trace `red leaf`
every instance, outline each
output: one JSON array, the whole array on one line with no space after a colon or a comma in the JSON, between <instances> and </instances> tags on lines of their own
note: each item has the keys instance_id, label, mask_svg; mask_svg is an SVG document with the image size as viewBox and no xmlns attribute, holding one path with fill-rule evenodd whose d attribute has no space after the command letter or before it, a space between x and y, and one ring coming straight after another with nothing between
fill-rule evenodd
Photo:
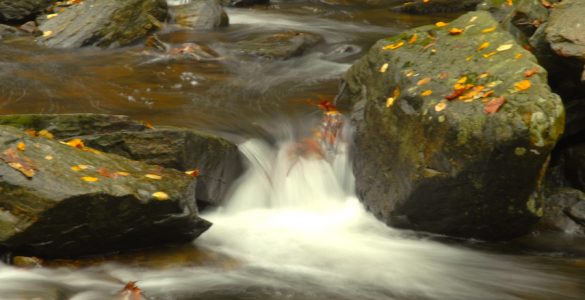
<instances>
[{"instance_id":1,"label":"red leaf","mask_svg":"<svg viewBox=\"0 0 585 300\"><path fill-rule=\"evenodd\" d=\"M493 98L484 104L484 111L489 114L495 114L501 107L505 102L506 101L504 97L502 95L501 97Z\"/></svg>"}]
</instances>

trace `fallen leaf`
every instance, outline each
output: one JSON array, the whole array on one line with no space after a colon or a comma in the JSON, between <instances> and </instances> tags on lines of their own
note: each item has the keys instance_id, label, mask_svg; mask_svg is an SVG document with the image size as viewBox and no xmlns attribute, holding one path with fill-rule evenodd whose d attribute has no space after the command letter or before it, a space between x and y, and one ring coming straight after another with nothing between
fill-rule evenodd
<instances>
[{"instance_id":1,"label":"fallen leaf","mask_svg":"<svg viewBox=\"0 0 585 300\"><path fill-rule=\"evenodd\" d=\"M445 95L445 99L451 101L456 99L462 95L464 91L464 89L455 89L452 93L446 96Z\"/></svg>"},{"instance_id":2,"label":"fallen leaf","mask_svg":"<svg viewBox=\"0 0 585 300\"><path fill-rule=\"evenodd\" d=\"M16 170L20 172L28 178L32 178L36 173L36 167L33 161L27 157L21 156L16 148L9 148L0 155L0 159L7 163L11 167Z\"/></svg>"},{"instance_id":3,"label":"fallen leaf","mask_svg":"<svg viewBox=\"0 0 585 300\"><path fill-rule=\"evenodd\" d=\"M400 41L400 42L393 44L388 45L383 47L382 49L385 50L394 50L399 48L403 46L404 45L404 41Z\"/></svg>"},{"instance_id":4,"label":"fallen leaf","mask_svg":"<svg viewBox=\"0 0 585 300\"><path fill-rule=\"evenodd\" d=\"M119 176L116 172L112 172L107 169L108 168L101 167L97 169L97 173L102 176L104 177L111 178L115 178Z\"/></svg>"},{"instance_id":5,"label":"fallen leaf","mask_svg":"<svg viewBox=\"0 0 585 300\"><path fill-rule=\"evenodd\" d=\"M185 171L185 175L186 174L193 177L197 177L201 174L200 173L199 169L196 168L192 170Z\"/></svg>"},{"instance_id":6,"label":"fallen leaf","mask_svg":"<svg viewBox=\"0 0 585 300\"><path fill-rule=\"evenodd\" d=\"M418 37L417 34L413 34L409 40L408 43L411 44L415 43L416 42Z\"/></svg>"},{"instance_id":7,"label":"fallen leaf","mask_svg":"<svg viewBox=\"0 0 585 300\"><path fill-rule=\"evenodd\" d=\"M396 87L393 92L392 96L388 98L387 97L386 106L387 108L391 107L394 103L396 99L400 96L400 88L398 87Z\"/></svg>"},{"instance_id":8,"label":"fallen leaf","mask_svg":"<svg viewBox=\"0 0 585 300\"><path fill-rule=\"evenodd\" d=\"M439 22L435 23L435 26L439 27L443 27L448 25L448 23L442 22Z\"/></svg>"},{"instance_id":9,"label":"fallen leaf","mask_svg":"<svg viewBox=\"0 0 585 300\"><path fill-rule=\"evenodd\" d=\"M514 86L517 91L521 91L529 89L531 87L531 83L530 80L522 80L522 81L515 83Z\"/></svg>"},{"instance_id":10,"label":"fallen leaf","mask_svg":"<svg viewBox=\"0 0 585 300\"><path fill-rule=\"evenodd\" d=\"M491 27L481 30L483 31L480 32L485 33L489 33L494 31L498 28L495 26Z\"/></svg>"},{"instance_id":11,"label":"fallen leaf","mask_svg":"<svg viewBox=\"0 0 585 300\"><path fill-rule=\"evenodd\" d=\"M481 44L477 49L477 51L480 51L487 48L487 46L488 48L490 44L489 42L485 42Z\"/></svg>"},{"instance_id":12,"label":"fallen leaf","mask_svg":"<svg viewBox=\"0 0 585 300\"><path fill-rule=\"evenodd\" d=\"M387 71L389 64L387 63L385 63L380 67L379 72L384 73Z\"/></svg>"},{"instance_id":13,"label":"fallen leaf","mask_svg":"<svg viewBox=\"0 0 585 300\"><path fill-rule=\"evenodd\" d=\"M461 79L460 77L456 83L459 84L463 84L467 82L468 78L467 76L462 76Z\"/></svg>"},{"instance_id":14,"label":"fallen leaf","mask_svg":"<svg viewBox=\"0 0 585 300\"><path fill-rule=\"evenodd\" d=\"M508 50L512 48L514 46L511 44L507 44L499 46L499 47L495 50L499 52Z\"/></svg>"},{"instance_id":15,"label":"fallen leaf","mask_svg":"<svg viewBox=\"0 0 585 300\"><path fill-rule=\"evenodd\" d=\"M122 300L141 300L142 298L142 293L141 289L136 286L136 281L129 281L119 293L119 297L120 296Z\"/></svg>"},{"instance_id":16,"label":"fallen leaf","mask_svg":"<svg viewBox=\"0 0 585 300\"><path fill-rule=\"evenodd\" d=\"M457 28L452 28L449 30L449 34L452 35L459 35L463 33L464 31L464 30Z\"/></svg>"},{"instance_id":17,"label":"fallen leaf","mask_svg":"<svg viewBox=\"0 0 585 300\"><path fill-rule=\"evenodd\" d=\"M115 173L119 176L121 176L125 177L130 176L130 173L123 171L118 171Z\"/></svg>"},{"instance_id":18,"label":"fallen leaf","mask_svg":"<svg viewBox=\"0 0 585 300\"><path fill-rule=\"evenodd\" d=\"M484 104L484 111L489 114L495 114L502 106L505 102L505 99L502 95L501 97L493 98L485 103Z\"/></svg>"},{"instance_id":19,"label":"fallen leaf","mask_svg":"<svg viewBox=\"0 0 585 300\"><path fill-rule=\"evenodd\" d=\"M26 144L24 142L20 141L19 143L18 141L17 148L20 151L25 151L26 149Z\"/></svg>"},{"instance_id":20,"label":"fallen leaf","mask_svg":"<svg viewBox=\"0 0 585 300\"><path fill-rule=\"evenodd\" d=\"M144 175L144 176L150 179L157 180L161 180L162 178L162 176L154 174L148 174Z\"/></svg>"},{"instance_id":21,"label":"fallen leaf","mask_svg":"<svg viewBox=\"0 0 585 300\"><path fill-rule=\"evenodd\" d=\"M421 95L424 96L428 96L432 94L434 92L431 90L426 90L422 92Z\"/></svg>"},{"instance_id":22,"label":"fallen leaf","mask_svg":"<svg viewBox=\"0 0 585 300\"><path fill-rule=\"evenodd\" d=\"M164 192L160 192L160 191L152 194L153 197L157 200L161 201L168 200L170 198L168 194Z\"/></svg>"},{"instance_id":23,"label":"fallen leaf","mask_svg":"<svg viewBox=\"0 0 585 300\"><path fill-rule=\"evenodd\" d=\"M56 13L52 13L54 14L50 14L46 15L47 19L51 19L57 16L59 14Z\"/></svg>"},{"instance_id":24,"label":"fallen leaf","mask_svg":"<svg viewBox=\"0 0 585 300\"><path fill-rule=\"evenodd\" d=\"M79 171L88 169L90 166L88 165L79 164L81 165L75 165L71 167L71 170L76 171L76 172Z\"/></svg>"},{"instance_id":25,"label":"fallen leaf","mask_svg":"<svg viewBox=\"0 0 585 300\"><path fill-rule=\"evenodd\" d=\"M44 31L42 34L43 37L49 37L54 34L53 33L52 31Z\"/></svg>"},{"instance_id":26,"label":"fallen leaf","mask_svg":"<svg viewBox=\"0 0 585 300\"><path fill-rule=\"evenodd\" d=\"M78 138L76 138L69 141L63 143L69 146L77 148L82 149L85 147L84 142L80 139Z\"/></svg>"},{"instance_id":27,"label":"fallen leaf","mask_svg":"<svg viewBox=\"0 0 585 300\"><path fill-rule=\"evenodd\" d=\"M438 112L439 112L445 109L447 105L445 102L442 101L440 102L439 103L435 105L435 111Z\"/></svg>"},{"instance_id":28,"label":"fallen leaf","mask_svg":"<svg viewBox=\"0 0 585 300\"><path fill-rule=\"evenodd\" d=\"M45 129L42 130L38 132L38 136L43 137L49 139L53 139L54 137L54 135L52 133Z\"/></svg>"},{"instance_id":29,"label":"fallen leaf","mask_svg":"<svg viewBox=\"0 0 585 300\"><path fill-rule=\"evenodd\" d=\"M529 69L524 72L524 77L528 78L536 74L537 72L538 74L539 69L536 67L532 67L534 68Z\"/></svg>"},{"instance_id":30,"label":"fallen leaf","mask_svg":"<svg viewBox=\"0 0 585 300\"><path fill-rule=\"evenodd\" d=\"M49 160L49 161L54 159L53 156L49 155L48 155L44 157L45 160Z\"/></svg>"},{"instance_id":31,"label":"fallen leaf","mask_svg":"<svg viewBox=\"0 0 585 300\"><path fill-rule=\"evenodd\" d=\"M523 54L519 53L516 53L514 57L514 58L518 60L519 59L523 57Z\"/></svg>"},{"instance_id":32,"label":"fallen leaf","mask_svg":"<svg viewBox=\"0 0 585 300\"><path fill-rule=\"evenodd\" d=\"M492 52L484 54L483 55L484 58L488 58L498 53L497 51L492 51Z\"/></svg>"},{"instance_id":33,"label":"fallen leaf","mask_svg":"<svg viewBox=\"0 0 585 300\"><path fill-rule=\"evenodd\" d=\"M431 80L431 78L429 77L425 77L427 78L424 78L418 81L416 85L419 86L425 85L429 83Z\"/></svg>"},{"instance_id":34,"label":"fallen leaf","mask_svg":"<svg viewBox=\"0 0 585 300\"><path fill-rule=\"evenodd\" d=\"M487 78L489 75L489 73L488 72L484 72L480 74L479 77L481 79Z\"/></svg>"},{"instance_id":35,"label":"fallen leaf","mask_svg":"<svg viewBox=\"0 0 585 300\"><path fill-rule=\"evenodd\" d=\"M88 182L95 182L99 181L99 179L95 177L85 176L80 178L83 179L81 180Z\"/></svg>"},{"instance_id":36,"label":"fallen leaf","mask_svg":"<svg viewBox=\"0 0 585 300\"><path fill-rule=\"evenodd\" d=\"M36 130L32 129L28 129L24 131L25 133L26 134L32 137L36 137L37 135L37 134Z\"/></svg>"},{"instance_id":37,"label":"fallen leaf","mask_svg":"<svg viewBox=\"0 0 585 300\"><path fill-rule=\"evenodd\" d=\"M509 6L513 6L513 0L506 0L507 5Z\"/></svg>"}]
</instances>

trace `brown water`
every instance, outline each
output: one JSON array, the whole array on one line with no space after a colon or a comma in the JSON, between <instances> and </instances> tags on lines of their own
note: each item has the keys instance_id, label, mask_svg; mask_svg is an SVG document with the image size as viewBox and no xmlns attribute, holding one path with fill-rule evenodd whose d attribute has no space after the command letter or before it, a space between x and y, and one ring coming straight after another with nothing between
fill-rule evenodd
<instances>
[{"instance_id":1,"label":"brown water","mask_svg":"<svg viewBox=\"0 0 585 300\"><path fill-rule=\"evenodd\" d=\"M435 237L394 230L379 223L359 205L351 189L353 182L347 152L339 152L331 162L301 160L283 176L281 167L291 165L284 154L293 137L308 129L305 125L318 121L319 114L313 103L334 97L341 74L377 40L414 26L447 20L450 16L421 17L395 14L380 7L354 6L338 0L339 6L307 1L280 1L270 6L251 9L228 9L231 27L210 31L187 31L170 26L159 36L174 46L189 41L207 45L220 54L222 59L207 62L145 54L142 46L111 50L92 49L54 50L37 47L27 37L0 43L0 113L57 113L90 112L124 114L159 125L177 125L221 132L242 143L241 148L250 160L249 170L235 189L227 208L203 215L215 225L191 246L130 253L115 257L76 261L49 261L46 268L26 270L0 265L0 299L113 299L127 281L137 280L147 299L485 299L585 299L584 251L570 252L571 244L534 244L488 245L471 241L438 242ZM300 57L281 61L243 58L232 51L232 43L266 33L288 30L304 31L323 35L324 41ZM264 180L265 173L271 174L273 181L282 183L275 187ZM276 145L248 137L267 137L277 140Z\"/></svg>"}]
</instances>

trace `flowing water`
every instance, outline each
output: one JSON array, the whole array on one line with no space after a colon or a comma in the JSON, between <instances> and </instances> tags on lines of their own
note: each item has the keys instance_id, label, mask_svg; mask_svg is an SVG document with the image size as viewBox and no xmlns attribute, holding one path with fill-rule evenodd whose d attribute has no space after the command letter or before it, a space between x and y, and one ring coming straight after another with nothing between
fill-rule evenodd
<instances>
[{"instance_id":1,"label":"flowing water","mask_svg":"<svg viewBox=\"0 0 585 300\"><path fill-rule=\"evenodd\" d=\"M202 214L215 225L190 246L131 253L103 260L47 262L47 267L31 269L0 266L0 299L117 299L117 294L127 281L137 281L146 299L336 299L584 299L585 293L584 260L565 255L507 250L473 241L449 241L439 237L389 228L367 213L355 197L348 144L352 129L347 125L334 144L326 144L325 151L317 151L307 143L315 130L322 129L322 115L313 104L334 97L340 76L375 40L409 27L437 21L449 16L415 17L394 14L375 6L350 6L339 0L336 5L312 1L282 1L268 7L228 10L232 26L208 32L169 29L160 36L171 44L194 42L208 45L224 58L214 61L189 61L145 54L141 46L117 50L49 50L36 47L26 38L0 43L0 113L100 112L126 114L158 124L187 126L214 131L237 140L248 163L247 171L233 189L225 207ZM300 57L282 61L242 60L231 57L230 44L263 33L287 30L306 31L322 35L325 41Z\"/></svg>"}]
</instances>

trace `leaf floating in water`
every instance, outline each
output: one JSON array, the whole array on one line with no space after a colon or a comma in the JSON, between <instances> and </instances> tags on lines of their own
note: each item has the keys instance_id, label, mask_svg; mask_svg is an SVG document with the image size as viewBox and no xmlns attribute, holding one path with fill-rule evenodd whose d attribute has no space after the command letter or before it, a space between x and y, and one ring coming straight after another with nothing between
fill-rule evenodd
<instances>
[{"instance_id":1,"label":"leaf floating in water","mask_svg":"<svg viewBox=\"0 0 585 300\"><path fill-rule=\"evenodd\" d=\"M531 83L530 80L522 80L522 81L515 83L515 85L514 86L517 91L521 91L529 89L531 87Z\"/></svg>"},{"instance_id":2,"label":"leaf floating in water","mask_svg":"<svg viewBox=\"0 0 585 300\"><path fill-rule=\"evenodd\" d=\"M196 168L192 170L185 171L185 174L193 177L197 177L201 174L200 173L199 169Z\"/></svg>"},{"instance_id":3,"label":"leaf floating in water","mask_svg":"<svg viewBox=\"0 0 585 300\"><path fill-rule=\"evenodd\" d=\"M162 176L154 174L145 174L147 175L143 175L147 178L155 180L161 180L162 178Z\"/></svg>"},{"instance_id":4,"label":"leaf floating in water","mask_svg":"<svg viewBox=\"0 0 585 300\"><path fill-rule=\"evenodd\" d=\"M99 181L99 179L95 177L85 176L80 178L82 179L82 180L86 182L95 182Z\"/></svg>"},{"instance_id":5,"label":"leaf floating in water","mask_svg":"<svg viewBox=\"0 0 585 300\"><path fill-rule=\"evenodd\" d=\"M0 159L6 163L12 168L20 172L28 178L32 178L36 173L36 167L32 160L31 161L28 157L20 156L16 148L9 148L0 155Z\"/></svg>"},{"instance_id":6,"label":"leaf floating in water","mask_svg":"<svg viewBox=\"0 0 585 300\"><path fill-rule=\"evenodd\" d=\"M435 26L439 27L443 27L448 25L448 23L442 22L439 22L435 23Z\"/></svg>"},{"instance_id":7,"label":"leaf floating in water","mask_svg":"<svg viewBox=\"0 0 585 300\"><path fill-rule=\"evenodd\" d=\"M496 30L497 27L495 26L491 27L481 30L483 31L480 32L485 33L490 33Z\"/></svg>"},{"instance_id":8,"label":"leaf floating in water","mask_svg":"<svg viewBox=\"0 0 585 300\"><path fill-rule=\"evenodd\" d=\"M156 200L163 201L168 200L170 198L168 194L164 192L159 191L152 194L152 195Z\"/></svg>"},{"instance_id":9,"label":"leaf floating in water","mask_svg":"<svg viewBox=\"0 0 585 300\"><path fill-rule=\"evenodd\" d=\"M502 95L501 97L493 98L485 103L484 104L484 111L489 114L495 114L502 106L505 102L505 99Z\"/></svg>"},{"instance_id":10,"label":"leaf floating in water","mask_svg":"<svg viewBox=\"0 0 585 300\"><path fill-rule=\"evenodd\" d=\"M24 142L20 141L17 145L17 149L20 151L25 151L26 149L26 144Z\"/></svg>"}]
</instances>

